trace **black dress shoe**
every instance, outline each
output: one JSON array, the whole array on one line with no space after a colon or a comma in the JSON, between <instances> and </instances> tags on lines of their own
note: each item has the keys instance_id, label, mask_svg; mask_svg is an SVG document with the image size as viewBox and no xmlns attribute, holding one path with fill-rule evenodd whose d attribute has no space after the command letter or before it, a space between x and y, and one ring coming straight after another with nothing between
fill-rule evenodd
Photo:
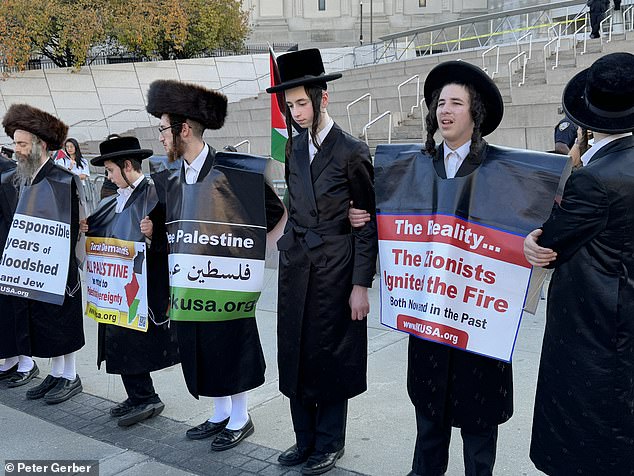
<instances>
[{"instance_id":1,"label":"black dress shoe","mask_svg":"<svg viewBox=\"0 0 634 476\"><path fill-rule=\"evenodd\" d=\"M254 432L254 426L250 417L247 422L242 428L238 430L223 429L214 440L211 445L211 451L225 451L238 445L243 440L249 436Z\"/></svg>"},{"instance_id":2,"label":"black dress shoe","mask_svg":"<svg viewBox=\"0 0 634 476\"><path fill-rule=\"evenodd\" d=\"M336 452L330 453L314 452L308 459L301 472L304 475L317 475L325 473L334 468L336 463L344 454L344 448Z\"/></svg>"},{"instance_id":3,"label":"black dress shoe","mask_svg":"<svg viewBox=\"0 0 634 476\"><path fill-rule=\"evenodd\" d=\"M155 403L147 403L134 406L130 412L120 418L117 423L119 427L125 427L133 425L141 421L151 418L160 414L163 410L165 406L163 402L160 401Z\"/></svg>"},{"instance_id":4,"label":"black dress shoe","mask_svg":"<svg viewBox=\"0 0 634 476\"><path fill-rule=\"evenodd\" d=\"M33 400L42 398L51 390L55 387L61 378L62 377L54 377L49 374L40 384L28 390L26 394L27 399Z\"/></svg>"},{"instance_id":5,"label":"black dress shoe","mask_svg":"<svg viewBox=\"0 0 634 476\"><path fill-rule=\"evenodd\" d=\"M18 387L26 384L39 374L39 370L37 365L34 361L34 365L32 369L26 372L22 372L16 371L14 376L9 379L7 386L10 388Z\"/></svg>"},{"instance_id":6,"label":"black dress shoe","mask_svg":"<svg viewBox=\"0 0 634 476\"><path fill-rule=\"evenodd\" d=\"M195 440L208 438L212 436L216 435L222 431L226 426L230 418L226 418L226 419L220 422L213 422L207 421L195 427L189 429L186 433L187 438Z\"/></svg>"},{"instance_id":7,"label":"black dress shoe","mask_svg":"<svg viewBox=\"0 0 634 476\"><path fill-rule=\"evenodd\" d=\"M77 375L75 379L71 381L65 378L61 377L56 386L44 396L44 401L48 404L57 404L65 401L69 399L73 396L83 391L83 387L79 375Z\"/></svg>"},{"instance_id":8,"label":"black dress shoe","mask_svg":"<svg viewBox=\"0 0 634 476\"><path fill-rule=\"evenodd\" d=\"M13 377L17 371L18 366L17 362L14 366L6 370L2 371L0 369L0 381Z\"/></svg>"},{"instance_id":9,"label":"black dress shoe","mask_svg":"<svg viewBox=\"0 0 634 476\"><path fill-rule=\"evenodd\" d=\"M110 409L109 412L111 416L116 418L121 417L129 413L134 407L134 406L129 398L119 403Z\"/></svg>"},{"instance_id":10,"label":"black dress shoe","mask_svg":"<svg viewBox=\"0 0 634 476\"><path fill-rule=\"evenodd\" d=\"M296 445L294 445L285 451L280 454L278 458L279 465L288 466L294 466L306 462L314 450L311 448L300 448Z\"/></svg>"}]
</instances>

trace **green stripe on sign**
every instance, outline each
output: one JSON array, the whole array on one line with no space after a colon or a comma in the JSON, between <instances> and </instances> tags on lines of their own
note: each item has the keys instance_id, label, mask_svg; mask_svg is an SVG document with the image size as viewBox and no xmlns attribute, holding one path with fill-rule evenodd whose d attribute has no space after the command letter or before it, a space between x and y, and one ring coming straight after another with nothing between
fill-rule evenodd
<instances>
[{"instance_id":1,"label":"green stripe on sign","mask_svg":"<svg viewBox=\"0 0 634 476\"><path fill-rule=\"evenodd\" d=\"M271 156L276 160L283 163L285 162L285 149L287 140L285 136L281 134L279 130L273 128L271 132Z\"/></svg>"},{"instance_id":2,"label":"green stripe on sign","mask_svg":"<svg viewBox=\"0 0 634 476\"><path fill-rule=\"evenodd\" d=\"M223 321L255 317L256 304L261 292L249 292L210 290L176 287L170 287L170 319L177 321L195 321L204 322Z\"/></svg>"}]
</instances>

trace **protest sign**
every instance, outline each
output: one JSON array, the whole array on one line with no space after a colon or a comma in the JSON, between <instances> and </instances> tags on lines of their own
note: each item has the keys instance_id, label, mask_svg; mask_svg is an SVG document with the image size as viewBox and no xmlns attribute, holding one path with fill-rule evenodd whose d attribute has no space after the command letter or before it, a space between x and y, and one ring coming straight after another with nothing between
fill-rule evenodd
<instances>
[{"instance_id":1,"label":"protest sign","mask_svg":"<svg viewBox=\"0 0 634 476\"><path fill-rule=\"evenodd\" d=\"M377 213L381 275L381 322L385 325L421 338L507 362L511 360L532 269L523 256L523 241L526 234L539 226L548 215L560 187L560 179L567 162L549 154L485 146L482 165L469 175L452 179L442 179L436 174L432 158L422 152L419 145L408 144L395 146L379 146L376 157Z\"/></svg>"},{"instance_id":2,"label":"protest sign","mask_svg":"<svg viewBox=\"0 0 634 476\"><path fill-rule=\"evenodd\" d=\"M112 324L143 332L147 331L148 321L147 285L146 262L146 247L144 242L125 241L112 238L86 237L86 315L101 323Z\"/></svg>"},{"instance_id":3,"label":"protest sign","mask_svg":"<svg viewBox=\"0 0 634 476\"><path fill-rule=\"evenodd\" d=\"M71 245L70 240L71 233L70 224L70 178L65 177L68 183L45 180L34 185L22 187L16 211L13 217L4 250L0 259L0 293L60 305L64 302L68 274Z\"/></svg>"},{"instance_id":4,"label":"protest sign","mask_svg":"<svg viewBox=\"0 0 634 476\"><path fill-rule=\"evenodd\" d=\"M263 173L266 162L264 158L242 154L217 153L215 166L202 182L194 184L184 184L179 178L180 170L173 172L168 181L167 235L169 246L170 302L170 319L178 321L222 321L254 317L256 305L263 286L266 243L266 219L264 211L264 182Z\"/></svg>"}]
</instances>

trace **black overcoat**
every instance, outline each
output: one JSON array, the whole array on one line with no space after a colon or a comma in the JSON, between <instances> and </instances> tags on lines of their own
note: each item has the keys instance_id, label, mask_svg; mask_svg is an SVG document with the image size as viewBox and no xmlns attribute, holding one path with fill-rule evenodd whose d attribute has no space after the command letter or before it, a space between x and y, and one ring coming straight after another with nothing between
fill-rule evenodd
<instances>
[{"instance_id":1,"label":"black overcoat","mask_svg":"<svg viewBox=\"0 0 634 476\"><path fill-rule=\"evenodd\" d=\"M255 318L225 321L205 322L172 321L176 330L183 373L189 392L197 399L200 395L212 397L229 396L255 388L264 383L265 362ZM156 180L157 188L165 188L159 194L165 201L169 221L170 189L170 182L175 179L181 186L186 187L183 166L173 175L168 171L162 171ZM272 229L285 213L281 202L269 187L265 187L265 198L268 229ZM209 153L196 181L201 183L211 170L215 159L215 150L209 146Z\"/></svg>"},{"instance_id":2,"label":"black overcoat","mask_svg":"<svg viewBox=\"0 0 634 476\"><path fill-rule=\"evenodd\" d=\"M634 473L634 137L629 136L610 143L598 150L587 165L572 174L567 182L560 206L556 206L544 227L538 243L558 253L548 295L547 318L536 393L530 456L538 469L550 475L630 475Z\"/></svg>"},{"instance_id":3,"label":"black overcoat","mask_svg":"<svg viewBox=\"0 0 634 476\"><path fill-rule=\"evenodd\" d=\"M308 152L308 132L304 131L293 139L292 155L287 163L287 174L289 198L289 219L283 237L277 242L280 253L278 300L278 359L280 390L285 396L320 402L338 401L353 397L367 389L367 320L353 321L348 301L353 285L371 287L375 269L378 246L376 230L373 172L369 150L365 143L347 134L334 124L311 164ZM373 220L360 229L351 230L347 215L351 199L355 206L371 213Z\"/></svg>"},{"instance_id":4,"label":"black overcoat","mask_svg":"<svg viewBox=\"0 0 634 476\"><path fill-rule=\"evenodd\" d=\"M486 429L506 421L513 415L513 404L512 368L511 364L410 336L408 354L408 375L407 382L409 395L416 408L432 421L441 422L475 431ZM478 157L468 154L455 176L465 176L475 171L486 159L487 146L485 145ZM436 172L442 179L446 179L443 149L442 143L433 162Z\"/></svg>"},{"instance_id":5,"label":"black overcoat","mask_svg":"<svg viewBox=\"0 0 634 476\"><path fill-rule=\"evenodd\" d=\"M146 262L148 301L149 310L151 314L146 332L137 331L114 325L98 324L98 343L97 362L98 368L105 359L107 373L132 375L155 371L174 365L179 362L176 335L167 318L167 313L169 302L169 283L164 205L159 204L147 211L147 203L156 203L156 192L153 184L145 178L134 190L125 205L122 213L115 213L116 203L116 195L103 200L98 208L88 220L90 236L92 223L106 220L119 222L108 228L113 230L108 237L134 241L146 241L139 228L140 220L147 214L153 224L153 239L150 245L146 247L147 258ZM117 229L127 236L117 236Z\"/></svg>"},{"instance_id":6,"label":"black overcoat","mask_svg":"<svg viewBox=\"0 0 634 476\"><path fill-rule=\"evenodd\" d=\"M39 183L46 177L55 178L68 173L72 179L68 188L71 206L70 246L69 269L66 284L66 293L62 305L58 305L16 297L13 302L16 315L16 329L19 354L45 358L61 356L81 349L85 344L83 327L82 294L78 263L75 252L79 231L79 209L80 205L79 194L75 177L71 172L54 164L50 158L42 167L33 180L33 184Z\"/></svg>"},{"instance_id":7,"label":"black overcoat","mask_svg":"<svg viewBox=\"0 0 634 476\"><path fill-rule=\"evenodd\" d=\"M0 156L0 253L4 250L17 200L17 192L12 182L12 172L16 166L15 162ZM13 357L18 355L13 307L13 298L5 295L0 295L0 358L6 358Z\"/></svg>"}]
</instances>

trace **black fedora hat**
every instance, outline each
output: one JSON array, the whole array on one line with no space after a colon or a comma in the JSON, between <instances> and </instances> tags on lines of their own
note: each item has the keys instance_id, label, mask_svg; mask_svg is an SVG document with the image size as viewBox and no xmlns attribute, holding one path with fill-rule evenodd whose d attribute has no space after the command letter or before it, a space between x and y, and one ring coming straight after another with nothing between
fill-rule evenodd
<instances>
[{"instance_id":1,"label":"black fedora hat","mask_svg":"<svg viewBox=\"0 0 634 476\"><path fill-rule=\"evenodd\" d=\"M634 131L634 55L623 52L606 55L598 59L588 68L575 75L568 83L564 90L562 99L564 111L577 125L595 132L613 134Z\"/></svg>"},{"instance_id":2,"label":"black fedora hat","mask_svg":"<svg viewBox=\"0 0 634 476\"><path fill-rule=\"evenodd\" d=\"M485 109L485 117L481 126L481 135L485 136L493 132L499 125L502 119L504 111L503 99L498 88L491 78L480 68L464 61L448 61L435 66L428 75L424 84L424 96L428 109L434 93L446 85L453 83L473 86L482 99Z\"/></svg>"},{"instance_id":3,"label":"black fedora hat","mask_svg":"<svg viewBox=\"0 0 634 476\"><path fill-rule=\"evenodd\" d=\"M139 141L136 137L116 137L100 143L100 156L91 159L92 166L103 166L105 161L110 160L110 161L130 159L134 159L140 161L153 155L153 151L149 149L141 149Z\"/></svg>"},{"instance_id":4,"label":"black fedora hat","mask_svg":"<svg viewBox=\"0 0 634 476\"><path fill-rule=\"evenodd\" d=\"M303 85L318 85L325 90L327 86L325 82L341 78L342 74L338 73L326 74L321 55L318 49L308 49L288 53L278 56L277 61L280 75L281 83L266 89L266 93L273 93L282 91Z\"/></svg>"}]
</instances>

